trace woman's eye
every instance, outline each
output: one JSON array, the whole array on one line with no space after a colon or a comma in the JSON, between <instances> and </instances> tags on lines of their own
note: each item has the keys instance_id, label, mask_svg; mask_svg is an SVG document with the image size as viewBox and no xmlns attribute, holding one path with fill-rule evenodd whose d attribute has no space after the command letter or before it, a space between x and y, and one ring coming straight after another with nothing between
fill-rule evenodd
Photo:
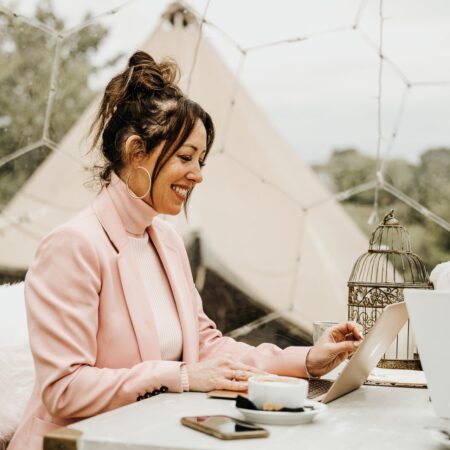
<instances>
[{"instance_id":1,"label":"woman's eye","mask_svg":"<svg viewBox=\"0 0 450 450\"><path fill-rule=\"evenodd\" d=\"M178 155L180 159L181 159L186 162L188 162L192 161L192 156L188 155ZM201 160L199 160L199 163L200 167L204 167L206 164L206 162Z\"/></svg>"}]
</instances>

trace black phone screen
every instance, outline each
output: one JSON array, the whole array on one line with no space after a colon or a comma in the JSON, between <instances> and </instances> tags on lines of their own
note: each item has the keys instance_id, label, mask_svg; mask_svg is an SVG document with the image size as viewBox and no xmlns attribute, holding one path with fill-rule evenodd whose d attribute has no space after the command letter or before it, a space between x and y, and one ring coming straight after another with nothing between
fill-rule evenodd
<instances>
[{"instance_id":1,"label":"black phone screen","mask_svg":"<svg viewBox=\"0 0 450 450\"><path fill-rule=\"evenodd\" d=\"M207 427L212 428L224 434L231 434L235 433L253 431L260 430L264 430L264 429L255 425L248 423L226 416L198 416L191 418L196 420L197 423Z\"/></svg>"},{"instance_id":2,"label":"black phone screen","mask_svg":"<svg viewBox=\"0 0 450 450\"><path fill-rule=\"evenodd\" d=\"M227 416L215 415L217 416L202 416L186 417L182 419L182 423L200 431L211 432L218 437L226 438L244 436L251 437L264 437L268 436L267 430L254 424L246 422Z\"/></svg>"}]
</instances>

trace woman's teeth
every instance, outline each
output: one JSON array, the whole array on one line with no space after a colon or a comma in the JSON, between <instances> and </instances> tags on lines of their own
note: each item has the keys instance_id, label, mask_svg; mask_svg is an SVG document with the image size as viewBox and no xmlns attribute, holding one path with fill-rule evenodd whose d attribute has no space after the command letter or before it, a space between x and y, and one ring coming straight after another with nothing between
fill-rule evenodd
<instances>
[{"instance_id":1,"label":"woman's teeth","mask_svg":"<svg viewBox=\"0 0 450 450\"><path fill-rule=\"evenodd\" d=\"M171 186L173 190L184 197L186 197L188 192L188 190L187 188L183 188L179 186L173 185Z\"/></svg>"}]
</instances>

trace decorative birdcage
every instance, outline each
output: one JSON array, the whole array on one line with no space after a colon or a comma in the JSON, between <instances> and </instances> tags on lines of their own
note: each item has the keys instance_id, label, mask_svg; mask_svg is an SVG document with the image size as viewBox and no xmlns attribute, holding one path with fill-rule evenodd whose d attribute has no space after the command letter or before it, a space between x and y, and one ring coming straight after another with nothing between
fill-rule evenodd
<instances>
[{"instance_id":1,"label":"decorative birdcage","mask_svg":"<svg viewBox=\"0 0 450 450\"><path fill-rule=\"evenodd\" d=\"M369 251L358 258L353 268L348 284L349 289L348 300L348 318L362 325L364 335L368 332L387 305L404 301L403 288L433 289L424 265L420 258L412 252L409 235L407 231L394 216L394 210L390 211L372 234L369 245ZM386 368L421 369L414 337L410 329L409 319L377 366Z\"/></svg>"}]
</instances>

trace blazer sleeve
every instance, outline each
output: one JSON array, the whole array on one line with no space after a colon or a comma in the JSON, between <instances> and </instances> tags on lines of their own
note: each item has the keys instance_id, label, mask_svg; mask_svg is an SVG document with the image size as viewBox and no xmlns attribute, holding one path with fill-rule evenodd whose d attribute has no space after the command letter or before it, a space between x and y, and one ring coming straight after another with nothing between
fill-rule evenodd
<instances>
[{"instance_id":1,"label":"blazer sleeve","mask_svg":"<svg viewBox=\"0 0 450 450\"><path fill-rule=\"evenodd\" d=\"M255 347L242 342L238 342L229 337L223 336L214 323L204 312L201 298L195 286L186 250L182 239L171 226L172 240L178 247L183 264L185 275L191 286L191 293L198 322L199 348L199 360L228 355L232 358L266 371L280 375L309 378L305 362L308 351L312 347L297 347L293 346L282 349L273 344L267 343L261 344Z\"/></svg>"},{"instance_id":2,"label":"blazer sleeve","mask_svg":"<svg viewBox=\"0 0 450 450\"><path fill-rule=\"evenodd\" d=\"M144 395L165 386L172 392L182 392L179 361L145 361L130 368L96 368L99 294L102 287L101 269L94 245L90 244L78 229L62 227L49 234L41 243L34 260L26 276L25 291L31 350L34 358L38 385L43 403L52 416L60 418L80 418L92 416L136 401L139 395Z\"/></svg>"},{"instance_id":3,"label":"blazer sleeve","mask_svg":"<svg viewBox=\"0 0 450 450\"><path fill-rule=\"evenodd\" d=\"M261 344L255 347L242 342L238 342L229 337L223 336L221 332L217 329L215 323L204 314L201 298L195 286L193 290L197 311L199 330L199 359L204 360L214 357L227 355L234 359L274 374L288 376L308 378L308 374L306 370L305 360L310 347L297 347L293 346L282 349L273 344L267 343Z\"/></svg>"}]
</instances>

